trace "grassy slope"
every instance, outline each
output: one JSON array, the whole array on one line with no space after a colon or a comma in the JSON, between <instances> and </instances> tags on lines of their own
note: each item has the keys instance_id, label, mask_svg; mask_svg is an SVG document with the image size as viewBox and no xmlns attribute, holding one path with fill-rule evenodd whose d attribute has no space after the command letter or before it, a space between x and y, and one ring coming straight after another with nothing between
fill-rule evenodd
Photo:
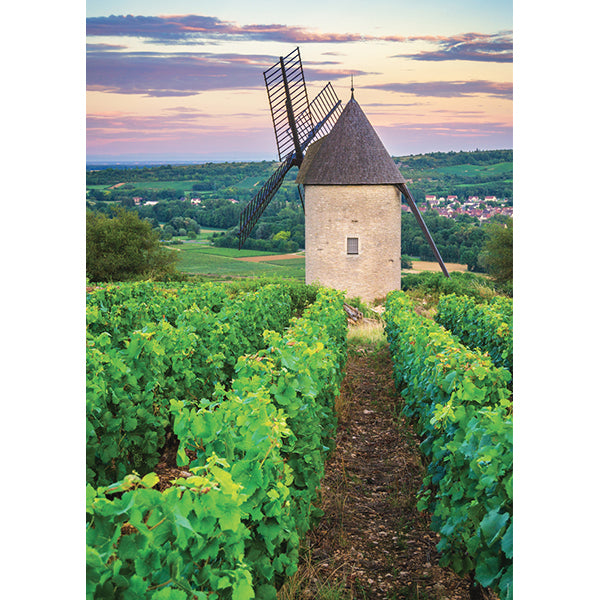
<instances>
[{"instance_id":1,"label":"grassy slope","mask_svg":"<svg viewBox=\"0 0 600 600\"><path fill-rule=\"evenodd\" d=\"M435 170L439 173L454 175L460 175L468 177L481 177L498 175L502 174L510 178L512 177L513 166L512 162L501 162L491 165L472 165L466 164L444 167L440 167Z\"/></svg>"},{"instance_id":2,"label":"grassy slope","mask_svg":"<svg viewBox=\"0 0 600 600\"><path fill-rule=\"evenodd\" d=\"M186 273L197 274L215 275L221 277L281 276L287 278L304 278L304 259L274 260L263 262L251 262L236 260L243 257L272 255L273 253L248 250L238 250L226 248L217 248L202 246L198 244L189 243L171 247L172 251L177 252L179 257L178 266L179 270Z\"/></svg>"}]
</instances>

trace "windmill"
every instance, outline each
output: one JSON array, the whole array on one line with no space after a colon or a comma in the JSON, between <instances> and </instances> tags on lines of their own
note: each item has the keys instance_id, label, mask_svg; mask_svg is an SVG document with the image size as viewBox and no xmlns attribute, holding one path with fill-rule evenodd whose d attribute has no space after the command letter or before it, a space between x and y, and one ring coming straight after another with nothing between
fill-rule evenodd
<instances>
[{"instance_id":1,"label":"windmill","mask_svg":"<svg viewBox=\"0 0 600 600\"><path fill-rule=\"evenodd\" d=\"M402 196L409 205L445 276L449 276L441 256L403 177L355 99L353 83L351 98L343 110L330 82L309 104L298 47L264 73L280 162L279 166L241 213L238 236L240 249L293 165L299 167L297 181L306 218L306 282L319 281L324 285L346 290L362 297L375 296L400 287L400 205ZM361 231L362 238L352 231ZM370 276L374 281L365 285Z\"/></svg>"}]
</instances>

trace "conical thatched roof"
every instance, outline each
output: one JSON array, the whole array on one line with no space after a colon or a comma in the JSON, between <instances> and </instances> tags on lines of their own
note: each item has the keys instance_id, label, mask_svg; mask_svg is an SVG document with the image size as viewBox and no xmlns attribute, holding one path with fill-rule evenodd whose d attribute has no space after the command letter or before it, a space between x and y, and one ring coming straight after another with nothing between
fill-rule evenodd
<instances>
[{"instance_id":1,"label":"conical thatched roof","mask_svg":"<svg viewBox=\"0 0 600 600\"><path fill-rule=\"evenodd\" d=\"M306 155L299 170L296 182L307 185L371 185L404 183L406 182L356 100L352 96L330 133L308 147Z\"/></svg>"}]
</instances>

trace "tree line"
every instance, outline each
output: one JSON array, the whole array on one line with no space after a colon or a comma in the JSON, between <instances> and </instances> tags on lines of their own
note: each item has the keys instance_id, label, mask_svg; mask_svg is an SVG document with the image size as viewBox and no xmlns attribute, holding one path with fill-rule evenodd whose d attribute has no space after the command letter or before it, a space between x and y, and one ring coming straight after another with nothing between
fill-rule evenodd
<instances>
[{"instance_id":1,"label":"tree line","mask_svg":"<svg viewBox=\"0 0 600 600\"><path fill-rule=\"evenodd\" d=\"M162 241L168 241L179 236L195 239L201 227L222 229L226 231L213 234L212 244L222 247L237 248L239 242L237 234L243 204L223 199L206 199L198 206L177 199L161 201L154 205L128 207L142 219L146 220ZM279 192L269 204L244 245L248 249L278 252L293 252L305 247L304 213L296 189L288 189L283 193ZM488 237L486 225L481 225L475 217L460 215L455 219L445 218L432 211L425 211L423 217L445 261L466 264L470 271L481 272L484 268L479 258ZM426 260L436 260L434 255L412 213L404 212L402 220L402 254ZM103 203L95 206L92 212L111 216L114 205ZM506 218L496 217L490 221L508 222Z\"/></svg>"},{"instance_id":2,"label":"tree line","mask_svg":"<svg viewBox=\"0 0 600 600\"><path fill-rule=\"evenodd\" d=\"M260 162L239 162L209 163L194 165L159 165L148 167L120 168L109 168L97 170L92 169L86 170L86 185L112 185L123 182L176 181L197 180L198 190L219 188L232 185L249 176L259 176L264 173L269 174L276 166L275 161L262 161Z\"/></svg>"},{"instance_id":3,"label":"tree line","mask_svg":"<svg viewBox=\"0 0 600 600\"><path fill-rule=\"evenodd\" d=\"M147 219L141 219L136 212L117 206L109 217L102 213L86 211L86 275L90 282L113 281L123 281L139 279L171 280L185 278L176 268L176 254L168 251L161 242L161 235ZM469 261L469 270L480 270L488 273L508 291L512 291L512 218L489 223L482 227L466 224L458 229L446 226L452 221L433 215L425 215L425 221L445 261L452 262L451 248L453 239L463 237L462 261ZM297 213L287 210L287 220L276 221L275 229L286 226L268 239L252 238L246 247L282 252L296 251L299 245L291 237L291 230L299 226ZM422 259L435 260L427 243L416 231L417 224L411 214L402 218L403 252L411 254L419 252ZM220 246L227 238L238 244L235 235L231 231L220 237ZM184 227L191 227L190 223L179 217ZM403 266L409 266L408 257L403 256ZM439 218L448 223L440 223Z\"/></svg>"},{"instance_id":4,"label":"tree line","mask_svg":"<svg viewBox=\"0 0 600 600\"><path fill-rule=\"evenodd\" d=\"M415 169L422 169L469 164L474 165L490 165L502 162L513 162L513 152L511 148L506 150L464 151L436 152L424 154L398 157L393 157L394 160L402 166L406 166Z\"/></svg>"}]
</instances>

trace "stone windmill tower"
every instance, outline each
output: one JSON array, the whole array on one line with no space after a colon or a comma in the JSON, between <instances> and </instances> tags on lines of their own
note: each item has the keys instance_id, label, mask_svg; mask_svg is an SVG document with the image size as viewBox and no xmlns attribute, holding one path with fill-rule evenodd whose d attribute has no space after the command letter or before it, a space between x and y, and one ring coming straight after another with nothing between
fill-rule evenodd
<instances>
[{"instance_id":1,"label":"stone windmill tower","mask_svg":"<svg viewBox=\"0 0 600 600\"><path fill-rule=\"evenodd\" d=\"M240 248L291 168L299 166L297 179L305 213L306 245L306 283L315 282L347 292L348 297L359 297L366 301L385 297L389 291L401 288L401 201L404 196L436 256L444 274L449 276L442 259L400 172L354 97L353 86L351 99L343 110L330 83L309 105L299 52L299 48L264 72L281 164L241 213L239 235Z\"/></svg>"},{"instance_id":2,"label":"stone windmill tower","mask_svg":"<svg viewBox=\"0 0 600 600\"><path fill-rule=\"evenodd\" d=\"M346 290L349 297L358 297L368 301L386 296L388 292L401 287L401 206L402 194L397 185L406 183L351 91L352 96L329 134L309 146L296 181L304 186L306 235L306 282L311 283L317 281L326 286Z\"/></svg>"}]
</instances>

